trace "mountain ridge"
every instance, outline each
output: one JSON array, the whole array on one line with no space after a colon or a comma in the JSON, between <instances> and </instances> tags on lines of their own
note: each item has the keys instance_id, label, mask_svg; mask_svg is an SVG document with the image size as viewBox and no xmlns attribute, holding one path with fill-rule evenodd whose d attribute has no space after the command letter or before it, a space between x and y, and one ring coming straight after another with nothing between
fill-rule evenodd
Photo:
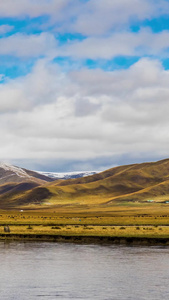
<instances>
[{"instance_id":1,"label":"mountain ridge","mask_svg":"<svg viewBox=\"0 0 169 300\"><path fill-rule=\"evenodd\" d=\"M46 176L51 178L55 180L58 179L72 179L84 177L96 174L96 173L100 173L96 171L82 171L66 172L55 172L39 171L35 171L38 173Z\"/></svg>"},{"instance_id":2,"label":"mountain ridge","mask_svg":"<svg viewBox=\"0 0 169 300\"><path fill-rule=\"evenodd\" d=\"M94 209L100 212L103 208L108 209L112 209L113 205L124 205L123 203L130 205L133 203L147 203L150 199L154 202L165 203L169 198L169 159L165 159L157 162L149 162L138 164L127 165L115 167L96 174L85 177L64 180L62 179L49 181L42 184L23 191L23 187L18 185L16 188L12 187L7 193L5 192L7 182L0 190L0 207L5 207L5 202L8 208L10 207L19 208L19 207L39 209L57 208L58 209L81 210L85 209L89 210Z\"/></svg>"},{"instance_id":3,"label":"mountain ridge","mask_svg":"<svg viewBox=\"0 0 169 300\"><path fill-rule=\"evenodd\" d=\"M17 183L27 181L34 181L38 184L41 184L52 181L53 180L46 176L33 171L22 168L1 162L0 165L0 184L6 183L9 182L13 182Z\"/></svg>"}]
</instances>

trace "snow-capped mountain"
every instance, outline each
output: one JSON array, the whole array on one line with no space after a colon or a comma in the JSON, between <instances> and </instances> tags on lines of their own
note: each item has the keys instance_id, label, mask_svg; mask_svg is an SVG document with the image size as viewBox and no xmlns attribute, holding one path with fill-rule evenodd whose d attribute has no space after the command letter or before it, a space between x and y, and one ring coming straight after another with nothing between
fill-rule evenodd
<instances>
[{"instance_id":1,"label":"snow-capped mountain","mask_svg":"<svg viewBox=\"0 0 169 300\"><path fill-rule=\"evenodd\" d=\"M0 163L0 168L1 170L2 168L1 173L3 169L4 172L8 171L6 172L10 173L2 178L4 178L10 176L16 175L20 177L24 177L29 178L31 177L21 168L11 165L3 163Z\"/></svg>"},{"instance_id":2,"label":"snow-capped mountain","mask_svg":"<svg viewBox=\"0 0 169 300\"><path fill-rule=\"evenodd\" d=\"M52 181L52 179L48 177L33 171L32 171L22 168L8 164L0 162L0 184L9 183L9 182L18 183L30 181L36 182L38 184L45 184L43 183L48 182Z\"/></svg>"},{"instance_id":3,"label":"snow-capped mountain","mask_svg":"<svg viewBox=\"0 0 169 300\"><path fill-rule=\"evenodd\" d=\"M0 184L6 183L9 182L16 182L31 181L35 181L39 183L43 183L52 181L58 179L72 179L89 176L97 173L99 172L93 171L86 171L66 172L63 173L59 172L49 172L33 171L22 168L8 164L0 162Z\"/></svg>"},{"instance_id":4,"label":"snow-capped mountain","mask_svg":"<svg viewBox=\"0 0 169 300\"><path fill-rule=\"evenodd\" d=\"M53 179L73 179L83 177L90 176L95 174L99 172L93 171L81 171L77 172L79 171L73 172L63 172L65 173L59 172L43 172L35 171L41 174L42 175L49 177Z\"/></svg>"}]
</instances>

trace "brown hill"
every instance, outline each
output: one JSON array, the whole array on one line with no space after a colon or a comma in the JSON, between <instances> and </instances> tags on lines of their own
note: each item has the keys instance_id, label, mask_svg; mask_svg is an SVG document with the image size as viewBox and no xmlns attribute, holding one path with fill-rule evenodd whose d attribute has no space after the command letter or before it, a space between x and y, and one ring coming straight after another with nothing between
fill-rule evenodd
<instances>
[{"instance_id":1,"label":"brown hill","mask_svg":"<svg viewBox=\"0 0 169 300\"><path fill-rule=\"evenodd\" d=\"M36 188L41 188L41 186L46 184L49 182L53 181L52 179L48 177L32 171L14 166L6 164L0 163L0 209L14 208L19 205L22 205L22 203L33 203L32 202L30 198L28 202L24 198L26 192L35 190L33 189ZM49 191L48 193L44 193L45 197L49 196ZM38 197L43 199L42 192Z\"/></svg>"},{"instance_id":2,"label":"brown hill","mask_svg":"<svg viewBox=\"0 0 169 300\"><path fill-rule=\"evenodd\" d=\"M36 172L14 166L8 164L0 163L0 185L5 183L5 184L10 182L17 183L26 182L24 181L32 182L32 181L37 183L38 184L44 184L44 183L53 181L52 179L46 176L40 174Z\"/></svg>"},{"instance_id":3,"label":"brown hill","mask_svg":"<svg viewBox=\"0 0 169 300\"><path fill-rule=\"evenodd\" d=\"M130 204L135 202L142 203L149 201L160 202L164 202L169 199L169 159L150 163L135 164L117 167L108 170L91 176L69 180L60 180L45 184L42 189L38 187L33 187L33 189L22 192L12 192L12 196L8 194L8 203L13 206L37 207L49 208L51 207L67 209L74 211L77 209L86 209L90 210L94 209L100 211L105 208L110 209L114 205ZM1 194L0 199L0 203L6 202L4 196L0 191Z\"/></svg>"}]
</instances>

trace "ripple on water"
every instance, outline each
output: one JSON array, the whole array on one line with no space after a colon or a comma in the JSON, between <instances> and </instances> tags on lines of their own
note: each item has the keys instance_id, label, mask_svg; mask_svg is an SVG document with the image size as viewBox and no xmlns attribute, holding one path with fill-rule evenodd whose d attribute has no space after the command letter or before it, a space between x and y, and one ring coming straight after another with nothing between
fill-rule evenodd
<instances>
[{"instance_id":1,"label":"ripple on water","mask_svg":"<svg viewBox=\"0 0 169 300\"><path fill-rule=\"evenodd\" d=\"M165 247L131 247L111 245L110 246L92 245L62 244L53 243L29 242L24 243L20 242L0 242L0 256L1 260L0 285L0 299L34 300L35 299L92 299L109 300L113 299L118 300L137 300L150 300L169 299L169 287L168 283L169 273L169 248Z\"/></svg>"}]
</instances>

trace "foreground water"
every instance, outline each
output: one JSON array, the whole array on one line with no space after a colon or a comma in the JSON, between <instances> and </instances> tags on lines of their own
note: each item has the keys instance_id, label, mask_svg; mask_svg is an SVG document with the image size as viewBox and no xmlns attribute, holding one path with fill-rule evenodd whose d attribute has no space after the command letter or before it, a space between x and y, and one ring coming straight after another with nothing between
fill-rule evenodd
<instances>
[{"instance_id":1,"label":"foreground water","mask_svg":"<svg viewBox=\"0 0 169 300\"><path fill-rule=\"evenodd\" d=\"M48 300L57 299L94 299L107 300L111 299L134 300L146 299L150 300L169 299L169 286L168 282L169 276L169 248L155 247L137 247L113 246L86 245L45 243L24 243L14 242L6 243L0 242L0 299L15 299L19 300L30 299L44 299Z\"/></svg>"}]
</instances>

